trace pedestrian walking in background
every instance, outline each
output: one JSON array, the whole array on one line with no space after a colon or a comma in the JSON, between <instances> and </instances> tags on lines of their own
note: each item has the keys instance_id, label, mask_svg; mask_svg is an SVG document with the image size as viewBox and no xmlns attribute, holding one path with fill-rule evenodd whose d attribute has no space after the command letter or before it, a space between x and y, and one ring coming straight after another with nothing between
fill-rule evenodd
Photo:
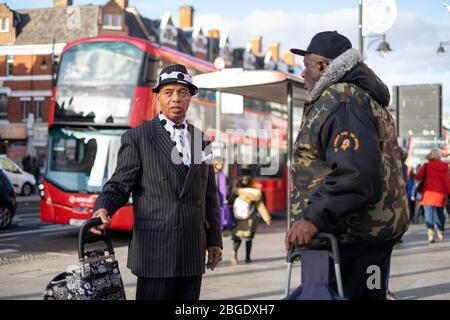
<instances>
[{"instance_id":1,"label":"pedestrian walking in background","mask_svg":"<svg viewBox=\"0 0 450 320\"><path fill-rule=\"evenodd\" d=\"M409 173L408 177L408 181L406 183L407 195L408 199L408 203L409 219L410 223L414 223L415 222L416 206L416 181L415 179L416 175L413 169Z\"/></svg>"},{"instance_id":2,"label":"pedestrian walking in background","mask_svg":"<svg viewBox=\"0 0 450 320\"><path fill-rule=\"evenodd\" d=\"M41 183L40 182L40 168L39 161L37 157L32 157L31 172L34 177L35 177L36 183L37 184Z\"/></svg>"},{"instance_id":3,"label":"pedestrian walking in background","mask_svg":"<svg viewBox=\"0 0 450 320\"><path fill-rule=\"evenodd\" d=\"M151 120L136 128L128 130L122 136L115 172L105 185L94 206L94 216L100 216L104 224L90 231L97 234L105 228L109 227L111 217L117 210L128 202L132 193L133 201L134 224L128 252L128 266L137 278L136 300L168 300L172 299L189 300L199 300L202 276L205 271L205 254L207 250L206 268L213 270L221 260L222 252L222 242L220 226L218 198L213 166L208 163L212 154L206 151L211 142L201 131L187 122L185 117L192 98L198 91L184 65L168 65L162 69L157 84L153 89L161 108L161 113Z\"/></svg>"},{"instance_id":4,"label":"pedestrian walking in background","mask_svg":"<svg viewBox=\"0 0 450 320\"><path fill-rule=\"evenodd\" d=\"M438 148L433 148L425 158L429 161L419 169L416 176L417 181L423 181L423 192L421 202L425 212L425 222L427 230L428 242L432 244L435 240L435 224L436 226L437 239L441 242L444 238L445 216L444 211L450 187L448 171L449 167L447 163L441 161L442 154ZM437 220L435 220L435 215L437 216Z\"/></svg>"},{"instance_id":5,"label":"pedestrian walking in background","mask_svg":"<svg viewBox=\"0 0 450 320\"><path fill-rule=\"evenodd\" d=\"M239 177L237 188L233 189L234 196L233 205L233 212L235 219L235 226L232 231L232 237L233 247L230 259L232 264L238 264L238 250L243 240L245 243L245 263L251 263L251 253L253 238L255 236L261 217L267 225L271 226L271 217L265 206L261 190L251 187L252 177L247 175Z\"/></svg>"},{"instance_id":6,"label":"pedestrian walking in background","mask_svg":"<svg viewBox=\"0 0 450 320\"><path fill-rule=\"evenodd\" d=\"M228 178L223 171L224 166L222 158L216 157L213 161L213 165L215 174L215 178L216 184L218 188L219 200L219 206L221 225L221 230L231 230L234 225L234 219L231 207L229 201L231 194L231 185Z\"/></svg>"},{"instance_id":7,"label":"pedestrian walking in background","mask_svg":"<svg viewBox=\"0 0 450 320\"><path fill-rule=\"evenodd\" d=\"M32 169L31 171L32 163L32 159L30 155L26 155L22 160L22 169L26 172L31 173Z\"/></svg>"},{"instance_id":8,"label":"pedestrian walking in background","mask_svg":"<svg viewBox=\"0 0 450 320\"><path fill-rule=\"evenodd\" d=\"M394 121L388 110L390 100L389 89L364 62L360 52L353 48L349 39L335 31L325 31L315 35L306 50L291 49L292 53L303 56L304 68L302 72L306 89L310 92L311 100L305 105L301 127L294 146L292 164L293 187L291 193L291 225L285 237L286 249L297 246L311 245L312 238L320 232L333 233L338 239L341 258L341 271L345 298L353 299L386 299L386 279L393 247L401 238L408 228L407 204L406 191ZM378 265L380 272L380 287L368 289L368 266ZM337 291L334 270L330 267L329 283Z\"/></svg>"}]
</instances>

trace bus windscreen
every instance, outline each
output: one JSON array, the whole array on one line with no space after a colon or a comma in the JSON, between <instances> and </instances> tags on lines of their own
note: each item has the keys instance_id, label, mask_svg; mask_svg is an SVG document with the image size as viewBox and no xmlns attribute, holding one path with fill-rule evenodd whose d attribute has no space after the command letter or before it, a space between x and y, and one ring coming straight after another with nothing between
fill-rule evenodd
<instances>
[{"instance_id":1,"label":"bus windscreen","mask_svg":"<svg viewBox=\"0 0 450 320\"><path fill-rule=\"evenodd\" d=\"M61 60L56 88L55 121L66 122L79 122L99 124L127 124L136 87L139 81L139 76L143 67L144 52L131 44L125 42L116 41L112 42L90 42L77 44L64 53Z\"/></svg>"},{"instance_id":2,"label":"bus windscreen","mask_svg":"<svg viewBox=\"0 0 450 320\"><path fill-rule=\"evenodd\" d=\"M120 147L120 139L125 130L121 129L102 129L98 130L74 128L56 128L49 131L49 153L46 177L48 181L56 185L67 192L88 193L99 193L106 181L110 178L116 167L117 161L117 154Z\"/></svg>"}]
</instances>

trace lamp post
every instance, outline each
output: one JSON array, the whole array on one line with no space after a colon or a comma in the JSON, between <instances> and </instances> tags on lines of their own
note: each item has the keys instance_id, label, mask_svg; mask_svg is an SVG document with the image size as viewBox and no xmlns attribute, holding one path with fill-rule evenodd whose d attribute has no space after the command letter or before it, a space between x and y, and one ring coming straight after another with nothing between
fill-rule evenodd
<instances>
[{"instance_id":1,"label":"lamp post","mask_svg":"<svg viewBox=\"0 0 450 320\"><path fill-rule=\"evenodd\" d=\"M220 89L218 89L216 93L216 115L215 113L216 119L216 138L217 144L221 144L221 112L222 114L221 107L222 109L221 103L222 98ZM225 68L226 64L224 58L220 57L217 57L214 61L214 65L216 69L220 72L221 71Z\"/></svg>"},{"instance_id":2,"label":"lamp post","mask_svg":"<svg viewBox=\"0 0 450 320\"><path fill-rule=\"evenodd\" d=\"M358 2L359 15L358 30L358 39L359 49L364 60L366 57L365 51L377 40L383 39L376 50L382 57L386 57L392 50L389 44L386 40L386 35L384 32L390 28L395 20L396 14L396 8L395 1L389 1L386 3L375 0L368 1L360 0ZM390 13L382 17L376 22L381 23L381 28L380 25L371 25L374 23L368 23L367 21L363 21L365 16L363 5L365 1L370 7L365 9L374 16L379 12L372 11L376 4L379 6L386 6L386 8L390 8ZM365 47L365 38L376 38ZM368 32L376 33L369 36ZM385 13L385 9L382 13ZM371 21L370 17L368 21ZM362 29L368 29L365 31Z\"/></svg>"},{"instance_id":3,"label":"lamp post","mask_svg":"<svg viewBox=\"0 0 450 320\"><path fill-rule=\"evenodd\" d=\"M380 35L370 35L366 37L371 38L375 38L372 42L371 41L367 47L367 50L373 44L377 41L382 40L379 44L376 50L380 55L382 57L386 58L387 56L392 50L389 44L386 40L386 35L384 34Z\"/></svg>"},{"instance_id":4,"label":"lamp post","mask_svg":"<svg viewBox=\"0 0 450 320\"><path fill-rule=\"evenodd\" d=\"M366 49L368 50L374 43L380 40L381 40L376 50L379 54L381 57L386 58L388 55L392 50L389 43L386 40L386 36L385 34L382 34L378 35L368 35L364 37L362 37L362 46L360 50L364 60L365 58L366 60ZM374 38L366 47L364 44L364 38Z\"/></svg>"},{"instance_id":5,"label":"lamp post","mask_svg":"<svg viewBox=\"0 0 450 320\"><path fill-rule=\"evenodd\" d=\"M450 45L450 40L448 41L441 41L439 44L439 46L437 50L437 54L440 56L442 56L447 53L446 52L444 46L449 45Z\"/></svg>"},{"instance_id":6,"label":"lamp post","mask_svg":"<svg viewBox=\"0 0 450 320\"><path fill-rule=\"evenodd\" d=\"M359 50L362 56L364 57L364 46L363 27L363 0L359 0L358 3L359 14L358 33L358 40Z\"/></svg>"}]
</instances>

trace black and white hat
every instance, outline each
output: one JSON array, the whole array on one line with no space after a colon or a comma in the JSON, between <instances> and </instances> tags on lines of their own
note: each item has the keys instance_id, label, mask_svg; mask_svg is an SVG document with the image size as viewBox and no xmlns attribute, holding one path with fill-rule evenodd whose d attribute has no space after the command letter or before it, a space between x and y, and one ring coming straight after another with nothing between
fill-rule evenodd
<instances>
[{"instance_id":1,"label":"black and white hat","mask_svg":"<svg viewBox=\"0 0 450 320\"><path fill-rule=\"evenodd\" d=\"M186 84L189 88L191 95L197 95L198 89L193 83L191 76L189 75L185 66L180 64L173 64L175 65L170 65L162 69L157 83L152 89L153 93L158 93L160 89L161 85L172 83L177 83Z\"/></svg>"}]
</instances>

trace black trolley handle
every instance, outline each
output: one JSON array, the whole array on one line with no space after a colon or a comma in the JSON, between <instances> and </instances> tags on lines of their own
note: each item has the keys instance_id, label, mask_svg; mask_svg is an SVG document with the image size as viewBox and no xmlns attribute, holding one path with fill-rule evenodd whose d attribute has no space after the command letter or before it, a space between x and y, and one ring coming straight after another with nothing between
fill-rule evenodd
<instances>
[{"instance_id":1,"label":"black trolley handle","mask_svg":"<svg viewBox=\"0 0 450 320\"><path fill-rule=\"evenodd\" d=\"M331 256L336 264L340 264L340 259L338 243L336 238L333 234L327 233L320 233L313 237L313 241L312 244L304 247L296 247L292 246L288 252L286 259L287 262L292 262L297 258L301 256L301 250L304 248L309 248L313 249L321 240L327 240L331 246Z\"/></svg>"},{"instance_id":2,"label":"black trolley handle","mask_svg":"<svg viewBox=\"0 0 450 320\"><path fill-rule=\"evenodd\" d=\"M108 230L104 230L104 233L101 235L95 235L89 232L91 228L102 224L102 221L100 217L95 217L97 218L92 218L85 221L82 225L79 232L78 241L78 254L80 262L84 261L85 255L84 247L86 243L94 243L99 241L103 241L107 245L107 249L110 255L114 255L114 251L110 235Z\"/></svg>"},{"instance_id":3,"label":"black trolley handle","mask_svg":"<svg viewBox=\"0 0 450 320\"><path fill-rule=\"evenodd\" d=\"M344 297L343 287L340 266L340 257L338 243L336 238L333 234L327 233L320 233L313 237L313 241L311 245L302 248L298 247L291 247L287 255L286 260L288 264L287 277L287 284L285 292L286 297L289 293L290 289L290 281L292 270L292 262L299 257L301 257L302 251L303 248L307 248L314 249L314 246L318 244L322 240L327 240L331 246L331 250L330 254L334 261L334 263L338 292L341 297Z\"/></svg>"}]
</instances>

